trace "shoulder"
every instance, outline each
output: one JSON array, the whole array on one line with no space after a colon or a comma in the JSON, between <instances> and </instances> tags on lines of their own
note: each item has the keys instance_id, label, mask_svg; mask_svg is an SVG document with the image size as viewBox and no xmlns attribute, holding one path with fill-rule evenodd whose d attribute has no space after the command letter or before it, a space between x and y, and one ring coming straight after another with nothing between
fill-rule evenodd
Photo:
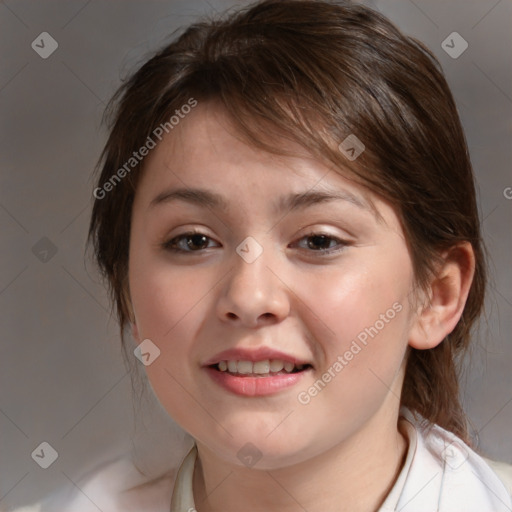
<instances>
[{"instance_id":1,"label":"shoulder","mask_svg":"<svg viewBox=\"0 0 512 512\"><path fill-rule=\"evenodd\" d=\"M171 470L156 478L150 479L138 470L130 459L123 458L103 466L89 476L84 483L68 510L74 512L89 512L92 501L99 509L115 512L138 512L142 509L146 512L168 512L176 470Z\"/></svg>"},{"instance_id":2,"label":"shoulder","mask_svg":"<svg viewBox=\"0 0 512 512\"><path fill-rule=\"evenodd\" d=\"M407 477L405 488L407 496L402 498L411 501L410 508L416 512L424 509L424 500L428 501L430 506L442 511L463 510L467 512L486 510L501 511L512 510L511 486L512 480L512 467L507 464L486 460L454 434L438 426L427 421L419 415L408 412L402 416L409 422L410 427L414 432L414 453ZM417 495L414 492L429 481L428 489Z\"/></svg>"},{"instance_id":3,"label":"shoulder","mask_svg":"<svg viewBox=\"0 0 512 512\"><path fill-rule=\"evenodd\" d=\"M499 478L507 489L510 495L512 496L512 465L502 462L496 461L483 457L483 459L490 467Z\"/></svg>"},{"instance_id":4,"label":"shoulder","mask_svg":"<svg viewBox=\"0 0 512 512\"><path fill-rule=\"evenodd\" d=\"M444 448L440 453L444 462L449 466L448 471L452 473L462 473L468 469L472 476L477 477L475 483L479 485L481 484L496 495L501 494L497 489L502 488L507 496L512 499L512 465L502 462L492 460L484 457L475 451L455 435L435 425L433 429L437 438L443 444L439 445ZM512 500L508 502L512 504Z\"/></svg>"},{"instance_id":5,"label":"shoulder","mask_svg":"<svg viewBox=\"0 0 512 512\"><path fill-rule=\"evenodd\" d=\"M53 493L40 502L27 507L18 508L13 512L45 512L49 510L53 512L90 512L100 510L112 512L168 512L176 473L175 469L170 470L160 476L150 479L137 469L130 458L121 458L101 465L78 480L74 482L73 489L69 488L65 491Z\"/></svg>"}]
</instances>

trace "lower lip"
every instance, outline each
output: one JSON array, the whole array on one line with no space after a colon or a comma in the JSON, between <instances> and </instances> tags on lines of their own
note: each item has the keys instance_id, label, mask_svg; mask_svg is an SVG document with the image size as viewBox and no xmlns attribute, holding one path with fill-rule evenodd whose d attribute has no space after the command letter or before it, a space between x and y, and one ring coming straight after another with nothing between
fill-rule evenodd
<instances>
[{"instance_id":1,"label":"lower lip","mask_svg":"<svg viewBox=\"0 0 512 512\"><path fill-rule=\"evenodd\" d=\"M205 369L211 378L217 383L225 389L237 395L253 397L272 395L282 390L293 386L298 383L311 368L300 372L288 374L282 374L265 377L246 377L234 376L226 371L222 372L210 367L206 367Z\"/></svg>"}]
</instances>

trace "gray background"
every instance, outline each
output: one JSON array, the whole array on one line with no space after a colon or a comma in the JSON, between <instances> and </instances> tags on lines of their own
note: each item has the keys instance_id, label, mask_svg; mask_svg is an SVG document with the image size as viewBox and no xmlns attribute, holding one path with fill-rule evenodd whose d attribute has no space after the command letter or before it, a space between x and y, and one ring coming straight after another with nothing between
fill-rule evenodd
<instances>
[{"instance_id":1,"label":"gray background","mask_svg":"<svg viewBox=\"0 0 512 512\"><path fill-rule=\"evenodd\" d=\"M165 458L182 456L172 449L173 440L181 434L151 397L133 407L130 379L121 359L116 321L109 319L109 302L92 265L83 254L91 203L91 173L106 137L100 122L104 106L120 82L120 77L133 69L175 29L196 19L200 15L243 4L228 0L160 1L17 1L0 1L0 115L1 180L0 201L1 264L0 269L0 465L0 509L7 510L15 505L28 504L55 488L74 488L86 472L100 462L134 450L139 460L155 460L143 466L149 473L157 473ZM512 391L510 334L512 330L512 203L503 192L512 185L511 164L512 75L511 54L512 2L508 0L409 1L381 0L369 3L394 20L404 31L426 43L439 58L456 97L478 179L481 219L491 258L492 279L487 306L487 323L483 322L464 385L464 401L484 454L512 463ZM46 470L39 468L30 455L43 440L48 442L60 453L56 462ZM440 45L453 30L461 34L470 46L457 60L450 57ZM48 59L42 59L30 45L43 31L49 32L60 46Z\"/></svg>"}]
</instances>

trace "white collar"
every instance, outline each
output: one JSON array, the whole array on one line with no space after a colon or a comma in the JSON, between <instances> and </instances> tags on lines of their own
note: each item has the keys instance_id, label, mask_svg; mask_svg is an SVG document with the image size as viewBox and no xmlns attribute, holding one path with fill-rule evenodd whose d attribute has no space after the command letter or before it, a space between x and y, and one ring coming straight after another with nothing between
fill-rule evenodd
<instances>
[{"instance_id":1,"label":"white collar","mask_svg":"<svg viewBox=\"0 0 512 512\"><path fill-rule=\"evenodd\" d=\"M482 458L472 450L456 436L436 425L430 424L420 416L412 414L408 409L402 408L400 412L402 429L410 442L404 465L393 487L378 512L512 512L512 499L503 484ZM187 512L196 511L193 495L193 475L197 452L195 444L181 464L175 481L170 512Z\"/></svg>"}]
</instances>

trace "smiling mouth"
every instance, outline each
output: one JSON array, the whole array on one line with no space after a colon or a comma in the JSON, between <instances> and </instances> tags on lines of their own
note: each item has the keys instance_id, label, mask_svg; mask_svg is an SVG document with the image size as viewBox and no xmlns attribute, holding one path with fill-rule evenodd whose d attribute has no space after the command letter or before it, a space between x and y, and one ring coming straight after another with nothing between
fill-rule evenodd
<instances>
[{"instance_id":1,"label":"smiling mouth","mask_svg":"<svg viewBox=\"0 0 512 512\"><path fill-rule=\"evenodd\" d=\"M219 363L210 365L209 367L220 372L240 377L271 377L279 375L286 375L300 373L313 367L309 364L295 364L291 362L279 360L264 360L255 362L244 360L228 360L219 362Z\"/></svg>"}]
</instances>

